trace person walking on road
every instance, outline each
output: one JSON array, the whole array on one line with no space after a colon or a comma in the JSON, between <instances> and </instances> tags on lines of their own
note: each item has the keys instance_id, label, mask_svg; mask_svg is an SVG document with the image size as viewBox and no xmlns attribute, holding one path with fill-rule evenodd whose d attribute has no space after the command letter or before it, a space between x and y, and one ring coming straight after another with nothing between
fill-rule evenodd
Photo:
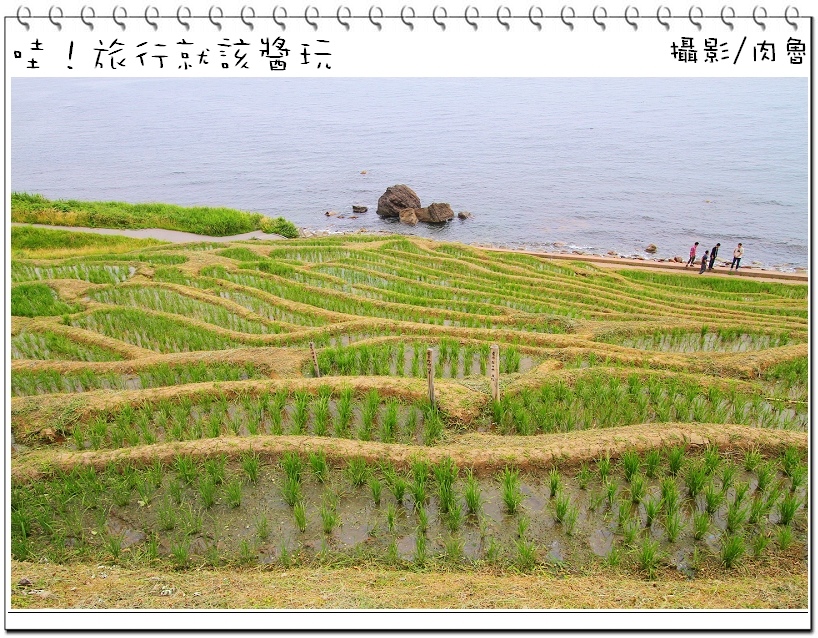
<instances>
[{"instance_id":1,"label":"person walking on road","mask_svg":"<svg viewBox=\"0 0 818 638\"><path fill-rule=\"evenodd\" d=\"M716 245L711 249L710 254L709 265L708 270L712 271L714 266L715 260L717 256L720 245L720 243L716 243Z\"/></svg>"},{"instance_id":2,"label":"person walking on road","mask_svg":"<svg viewBox=\"0 0 818 638\"><path fill-rule=\"evenodd\" d=\"M700 242L696 241L693 246L691 246L689 254L689 259L685 267L687 267L691 265L695 265L697 247L698 247L699 243Z\"/></svg>"},{"instance_id":3,"label":"person walking on road","mask_svg":"<svg viewBox=\"0 0 818 638\"><path fill-rule=\"evenodd\" d=\"M709 251L706 250L703 256L701 261L701 265L699 274L703 274L707 268L708 264Z\"/></svg>"},{"instance_id":4,"label":"person walking on road","mask_svg":"<svg viewBox=\"0 0 818 638\"><path fill-rule=\"evenodd\" d=\"M736 272L739 268L740 262L743 256L744 252L742 245L742 243L738 243L737 247L733 253L733 258L732 262L730 266L731 271L735 265Z\"/></svg>"}]
</instances>

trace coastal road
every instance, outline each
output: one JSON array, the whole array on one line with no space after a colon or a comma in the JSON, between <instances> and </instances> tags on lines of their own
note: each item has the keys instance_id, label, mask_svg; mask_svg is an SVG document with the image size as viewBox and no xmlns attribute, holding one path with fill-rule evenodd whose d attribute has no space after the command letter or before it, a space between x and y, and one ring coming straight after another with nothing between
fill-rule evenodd
<instances>
[{"instance_id":1,"label":"coastal road","mask_svg":"<svg viewBox=\"0 0 818 638\"><path fill-rule=\"evenodd\" d=\"M146 239L155 239L175 243L182 243L200 241L222 242L237 241L252 239L272 240L287 239L281 235L256 231L242 234L227 236L216 236L202 235L186 232L155 228L143 229L116 229L37 224L12 223L12 226L30 226L47 229L123 236Z\"/></svg>"}]
</instances>

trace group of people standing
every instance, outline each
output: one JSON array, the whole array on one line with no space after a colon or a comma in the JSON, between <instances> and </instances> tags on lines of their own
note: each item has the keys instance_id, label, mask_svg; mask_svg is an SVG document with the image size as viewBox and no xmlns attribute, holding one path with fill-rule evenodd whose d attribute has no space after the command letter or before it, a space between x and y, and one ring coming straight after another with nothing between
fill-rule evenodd
<instances>
[{"instance_id":1,"label":"group of people standing","mask_svg":"<svg viewBox=\"0 0 818 638\"><path fill-rule=\"evenodd\" d=\"M701 265L699 274L703 274L707 270L712 271L720 247L720 243L716 243L714 247L710 250L705 250L704 254L701 260ZM740 262L744 253L743 244L739 242L736 248L733 252L733 259L730 266L731 271L735 266L736 272L739 268ZM690 247L689 259L685 267L695 266L697 249L699 245L698 240Z\"/></svg>"}]
</instances>

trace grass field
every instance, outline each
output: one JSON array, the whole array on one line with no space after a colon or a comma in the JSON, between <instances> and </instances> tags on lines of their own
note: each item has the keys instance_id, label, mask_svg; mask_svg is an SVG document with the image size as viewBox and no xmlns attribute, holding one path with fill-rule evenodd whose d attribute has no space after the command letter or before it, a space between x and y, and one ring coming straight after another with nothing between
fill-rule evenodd
<instances>
[{"instance_id":1,"label":"grass field","mask_svg":"<svg viewBox=\"0 0 818 638\"><path fill-rule=\"evenodd\" d=\"M184 207L162 203L130 204L119 202L95 202L71 200L49 200L38 194L16 192L11 195L12 213L12 222L103 228L120 228L125 229L158 228L189 232L203 235L222 236L240 234L256 230L279 234L292 238L298 235L296 227L282 217L268 218L258 213L250 213L222 207Z\"/></svg>"},{"instance_id":2,"label":"grass field","mask_svg":"<svg viewBox=\"0 0 818 638\"><path fill-rule=\"evenodd\" d=\"M14 578L14 607L264 607L552 607L803 608L807 603L808 298L806 285L616 269L396 236L355 236L291 241L137 246L130 252L87 253L96 242L66 246L22 232L12 236L12 566ZM21 216L47 215L54 224L73 214L105 220L104 213L18 195ZM74 574L92 569L110 574L108 591L69 586ZM172 591L198 590L197 599L159 598L143 583L153 573ZM490 351L497 344L500 400L492 400ZM427 351L435 388L434 403L427 394ZM214 586L226 577L236 584L229 592Z\"/></svg>"}]
</instances>

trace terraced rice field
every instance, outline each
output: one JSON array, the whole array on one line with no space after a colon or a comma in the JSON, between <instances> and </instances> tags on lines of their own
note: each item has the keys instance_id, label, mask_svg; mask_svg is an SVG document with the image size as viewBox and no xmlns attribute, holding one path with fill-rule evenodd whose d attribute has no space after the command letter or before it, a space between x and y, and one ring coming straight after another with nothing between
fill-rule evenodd
<instances>
[{"instance_id":1,"label":"terraced rice field","mask_svg":"<svg viewBox=\"0 0 818 638\"><path fill-rule=\"evenodd\" d=\"M188 244L107 256L12 261L12 555L16 571L45 562L75 569L100 563L170 574L197 568L238 575L248 570L365 569L505 578L510 574L670 582L769 576L772 592L781 573L803 583L803 590L763 598L771 606L806 606L808 367L807 286L723 277L613 269L404 237L358 236L270 243ZM490 350L499 346L499 400L491 399ZM15 584L12 604L30 607L33 598ZM431 352L435 402L428 396L426 352ZM707 600L689 599L678 606L707 606ZM725 606L751 604L736 594Z\"/></svg>"}]
</instances>

